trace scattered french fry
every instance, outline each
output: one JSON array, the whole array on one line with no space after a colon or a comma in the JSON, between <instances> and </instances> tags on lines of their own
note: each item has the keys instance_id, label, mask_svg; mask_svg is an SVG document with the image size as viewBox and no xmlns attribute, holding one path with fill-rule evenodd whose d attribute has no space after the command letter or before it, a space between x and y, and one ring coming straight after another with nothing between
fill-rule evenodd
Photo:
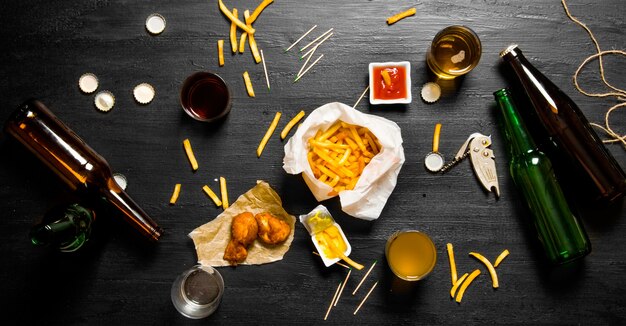
<instances>
[{"instance_id":1,"label":"scattered french fry","mask_svg":"<svg viewBox=\"0 0 626 326\"><path fill-rule=\"evenodd\" d=\"M259 6L255 9L250 17L250 24L254 23L254 22L265 8L270 4L273 3L273 0L264 0Z\"/></svg>"},{"instance_id":2,"label":"scattered french fry","mask_svg":"<svg viewBox=\"0 0 626 326\"><path fill-rule=\"evenodd\" d=\"M174 188L174 190L170 199L169 203L172 205L174 205L176 202L179 196L181 188L181 184L176 184Z\"/></svg>"},{"instance_id":3,"label":"scattered french fry","mask_svg":"<svg viewBox=\"0 0 626 326\"><path fill-rule=\"evenodd\" d=\"M249 34L248 37L248 41L250 48L251 51L256 63L259 63L263 60L260 56L259 52L255 38L253 34ZM251 17L249 13L249 10L245 10L244 13L245 20L247 25L251 28L252 20L251 22Z\"/></svg>"},{"instance_id":4,"label":"scattered french fry","mask_svg":"<svg viewBox=\"0 0 626 326\"><path fill-rule=\"evenodd\" d=\"M240 38L240 42L238 48L240 54L244 52L248 34L244 32L241 36Z\"/></svg>"},{"instance_id":5,"label":"scattered french fry","mask_svg":"<svg viewBox=\"0 0 626 326\"><path fill-rule=\"evenodd\" d=\"M219 181L220 181L220 185L221 199L223 209L227 209L229 207L229 203L227 187L226 180L225 178L220 176Z\"/></svg>"},{"instance_id":6,"label":"scattered french fry","mask_svg":"<svg viewBox=\"0 0 626 326\"><path fill-rule=\"evenodd\" d=\"M447 251L449 260L451 275L451 281L454 286L457 282L457 272L453 247L452 243L447 243Z\"/></svg>"},{"instance_id":7,"label":"scattered french fry","mask_svg":"<svg viewBox=\"0 0 626 326\"><path fill-rule=\"evenodd\" d=\"M450 291L451 298L456 298L456 302L460 303L465 290L473 280L476 277L480 274L480 270L476 270L469 275L466 273L459 279L457 279L457 273L453 247L451 243L447 243L447 249L449 258L452 284L453 285ZM509 251L506 249L496 258L496 264L492 265L491 262L482 255L478 253L472 252L469 253L470 256L475 258L481 262L486 267L490 274L493 288L499 288L499 280L495 268L509 255ZM458 288L460 292L456 292Z\"/></svg>"},{"instance_id":8,"label":"scattered french fry","mask_svg":"<svg viewBox=\"0 0 626 326\"><path fill-rule=\"evenodd\" d=\"M403 12L397 14L388 18L387 20L387 24L390 25L391 25L402 19L416 14L416 8L411 8Z\"/></svg>"},{"instance_id":9,"label":"scattered french fry","mask_svg":"<svg viewBox=\"0 0 626 326\"><path fill-rule=\"evenodd\" d=\"M220 9L222 13L239 27L251 36L255 33L255 29L250 26L248 26L236 17L233 14L224 4L222 0L218 0L218 4Z\"/></svg>"},{"instance_id":10,"label":"scattered french fry","mask_svg":"<svg viewBox=\"0 0 626 326\"><path fill-rule=\"evenodd\" d=\"M243 76L247 92L250 97L255 97L255 95L251 80L250 79L248 71L244 71Z\"/></svg>"},{"instance_id":11,"label":"scattered french fry","mask_svg":"<svg viewBox=\"0 0 626 326\"><path fill-rule=\"evenodd\" d=\"M492 284L493 288L497 288L499 287L499 283L497 274L491 262L482 255L478 253L472 252L470 252L469 255L477 259L484 264L487 268L490 274L492 280Z\"/></svg>"},{"instance_id":12,"label":"scattered french fry","mask_svg":"<svg viewBox=\"0 0 626 326\"><path fill-rule=\"evenodd\" d=\"M305 112L302 110L293 118L292 118L284 128L281 133L281 139L285 139L289 133L292 128L305 116Z\"/></svg>"},{"instance_id":13,"label":"scattered french fry","mask_svg":"<svg viewBox=\"0 0 626 326\"><path fill-rule=\"evenodd\" d=\"M232 53L235 54L238 52L237 29L237 24L233 21L231 22L230 35L230 41L231 45ZM232 8L232 13L234 17L238 17L238 11L236 8Z\"/></svg>"},{"instance_id":14,"label":"scattered french fry","mask_svg":"<svg viewBox=\"0 0 626 326\"><path fill-rule=\"evenodd\" d=\"M202 189L213 201L218 207L222 206L222 202L219 198L208 185L204 185Z\"/></svg>"},{"instance_id":15,"label":"scattered french fry","mask_svg":"<svg viewBox=\"0 0 626 326\"><path fill-rule=\"evenodd\" d=\"M505 249L497 258L494 264L494 267L498 267L501 262L509 255L509 253L508 249Z\"/></svg>"},{"instance_id":16,"label":"scattered french fry","mask_svg":"<svg viewBox=\"0 0 626 326\"><path fill-rule=\"evenodd\" d=\"M451 289L450 294L452 298L455 298L455 295L458 288L469 275L469 273L466 273L463 275L456 281Z\"/></svg>"},{"instance_id":17,"label":"scattered french fry","mask_svg":"<svg viewBox=\"0 0 626 326\"><path fill-rule=\"evenodd\" d=\"M458 303L460 303L463 297L465 291L476 277L481 274L480 270L476 269L466 278L458 292L455 301Z\"/></svg>"},{"instance_id":18,"label":"scattered french fry","mask_svg":"<svg viewBox=\"0 0 626 326\"><path fill-rule=\"evenodd\" d=\"M275 130L281 116L281 112L276 112L276 114L266 133L260 143L257 149L257 157L260 157L269 139Z\"/></svg>"},{"instance_id":19,"label":"scattered french fry","mask_svg":"<svg viewBox=\"0 0 626 326\"><path fill-rule=\"evenodd\" d=\"M219 67L224 66L224 57L223 52L224 40L221 39L217 41L218 49L218 57ZM246 35L245 33L244 35Z\"/></svg>"},{"instance_id":20,"label":"scattered french fry","mask_svg":"<svg viewBox=\"0 0 626 326\"><path fill-rule=\"evenodd\" d=\"M198 164L194 154L189 140L185 139L183 142L184 148L189 161L191 165L193 171L196 171L198 168Z\"/></svg>"}]
</instances>

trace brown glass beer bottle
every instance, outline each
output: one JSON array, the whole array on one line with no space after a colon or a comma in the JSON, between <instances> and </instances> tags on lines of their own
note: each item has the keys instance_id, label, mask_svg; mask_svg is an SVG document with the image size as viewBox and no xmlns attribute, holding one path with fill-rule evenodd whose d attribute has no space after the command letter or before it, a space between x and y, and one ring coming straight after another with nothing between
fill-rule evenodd
<instances>
[{"instance_id":1,"label":"brown glass beer bottle","mask_svg":"<svg viewBox=\"0 0 626 326\"><path fill-rule=\"evenodd\" d=\"M517 76L530 100L538 118L549 135L556 144L558 149L577 171L595 186L598 201L605 202L613 202L624 196L626 189L626 175L615 159L606 148L582 112L573 101L546 77L530 64L516 45L512 45L500 53L504 61L510 66Z\"/></svg>"},{"instance_id":2,"label":"brown glass beer bottle","mask_svg":"<svg viewBox=\"0 0 626 326\"><path fill-rule=\"evenodd\" d=\"M126 221L147 238L155 241L159 239L162 233L161 229L120 187L114 179L109 164L64 124L41 102L34 100L29 100L12 113L5 125L5 131L19 141L32 152L52 170L73 190L84 196L97 196L102 197L122 213Z\"/></svg>"}]
</instances>

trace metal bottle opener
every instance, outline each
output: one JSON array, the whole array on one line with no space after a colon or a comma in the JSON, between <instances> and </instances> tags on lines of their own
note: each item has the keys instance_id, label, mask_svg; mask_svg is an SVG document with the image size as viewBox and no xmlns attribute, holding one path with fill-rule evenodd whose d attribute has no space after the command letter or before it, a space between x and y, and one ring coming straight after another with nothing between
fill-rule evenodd
<instances>
[{"instance_id":1,"label":"metal bottle opener","mask_svg":"<svg viewBox=\"0 0 626 326\"><path fill-rule=\"evenodd\" d=\"M471 160L473 169L476 176L487 191L494 191L498 198L500 194L499 187L495 165L495 157L492 149L488 148L492 143L490 136L486 136L479 133L472 133L456 154L454 160L440 169L441 173L445 172L469 155Z\"/></svg>"}]
</instances>

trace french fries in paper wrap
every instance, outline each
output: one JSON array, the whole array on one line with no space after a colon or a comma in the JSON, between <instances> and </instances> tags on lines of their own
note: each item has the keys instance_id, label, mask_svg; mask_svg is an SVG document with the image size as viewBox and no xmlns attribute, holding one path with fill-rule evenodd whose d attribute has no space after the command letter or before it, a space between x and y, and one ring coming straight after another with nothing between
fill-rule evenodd
<instances>
[{"instance_id":1,"label":"french fries in paper wrap","mask_svg":"<svg viewBox=\"0 0 626 326\"><path fill-rule=\"evenodd\" d=\"M232 266L229 262L223 259L224 251L231 237L231 223L234 216L244 212L249 212L253 214L267 212L287 222L291 228L290 234L285 242L275 245L264 244L257 239L248 248L248 257L239 265L255 265L269 263L281 260L289 248L294 237L295 217L289 214L283 209L281 200L277 193L265 181L258 181L257 185L242 195L227 209L211 221L193 230L189 235L195 245L199 264L216 267L223 266Z\"/></svg>"},{"instance_id":2,"label":"french fries in paper wrap","mask_svg":"<svg viewBox=\"0 0 626 326\"><path fill-rule=\"evenodd\" d=\"M297 174L302 173L303 178L317 200L322 201L335 196L330 186L315 178L307 156L309 149L309 139L315 136L318 130L325 130L339 120L349 124L365 127L375 136L382 148L378 154L367 164L353 190L342 190L339 194L342 210L349 215L366 220L373 220L378 218L397 182L397 177L405 160L400 129L397 124L384 118L363 113L341 103L333 102L322 106L310 113L284 147L285 151L283 169L290 174Z\"/></svg>"}]
</instances>

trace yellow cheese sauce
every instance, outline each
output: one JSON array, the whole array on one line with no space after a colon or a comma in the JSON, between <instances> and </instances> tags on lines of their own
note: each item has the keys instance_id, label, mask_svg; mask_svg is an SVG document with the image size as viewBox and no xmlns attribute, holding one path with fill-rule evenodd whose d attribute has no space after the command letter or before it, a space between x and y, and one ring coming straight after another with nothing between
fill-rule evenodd
<instances>
[{"instance_id":1,"label":"yellow cheese sauce","mask_svg":"<svg viewBox=\"0 0 626 326\"><path fill-rule=\"evenodd\" d=\"M326 229L332 225L334 221L331 217L327 215L323 215L322 213L321 217L318 211L315 216L309 218L306 223L307 223L310 228L312 233L316 234Z\"/></svg>"},{"instance_id":2,"label":"yellow cheese sauce","mask_svg":"<svg viewBox=\"0 0 626 326\"><path fill-rule=\"evenodd\" d=\"M345 242L342 237L341 233L338 228L334 225L330 225L322 231L315 234L315 239L322 250L321 254L327 258L332 259L339 258L339 256L332 250L325 245L327 243L331 243L337 249L342 253L343 253L347 250L347 246Z\"/></svg>"}]
</instances>

